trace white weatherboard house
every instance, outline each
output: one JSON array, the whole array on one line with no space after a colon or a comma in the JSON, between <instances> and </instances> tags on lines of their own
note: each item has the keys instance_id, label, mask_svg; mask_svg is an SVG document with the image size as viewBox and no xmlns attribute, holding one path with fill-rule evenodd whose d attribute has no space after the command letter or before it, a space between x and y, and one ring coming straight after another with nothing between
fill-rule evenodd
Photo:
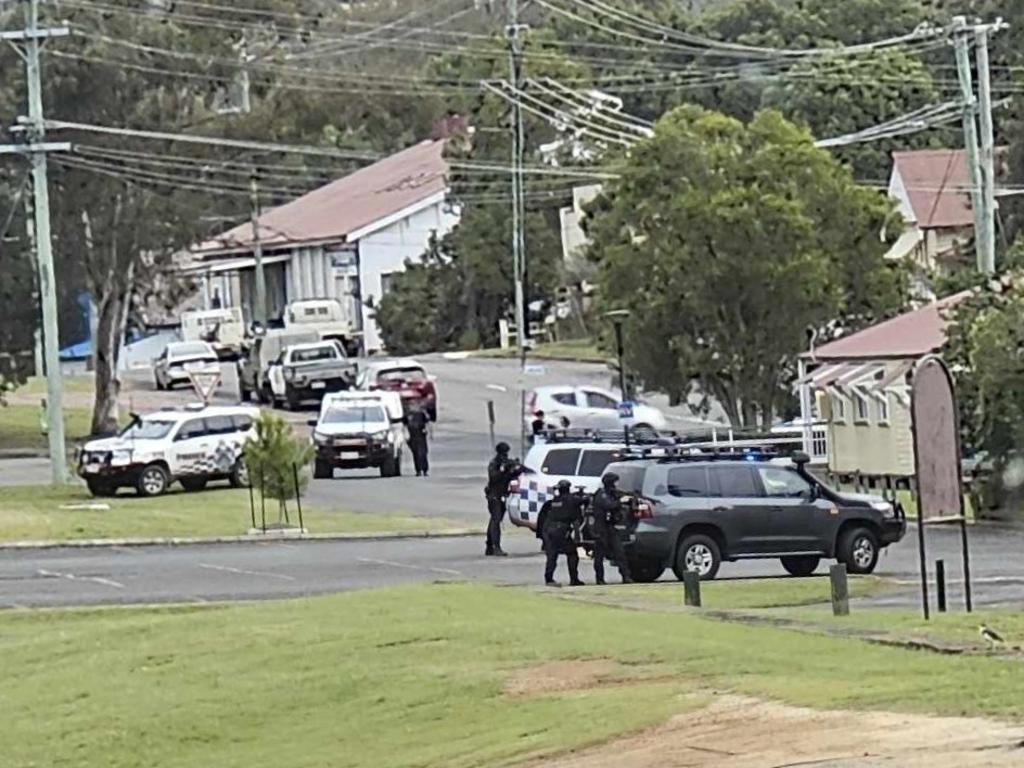
<instances>
[{"instance_id":1,"label":"white weatherboard house","mask_svg":"<svg viewBox=\"0 0 1024 768\"><path fill-rule=\"evenodd\" d=\"M420 260L432 235L445 236L458 222L460 215L447 204L448 166L443 156L445 140L427 140L361 169L290 202L264 212L258 221L267 290L267 318L280 318L287 303L302 299L333 298L340 300L352 327L363 332L366 351L380 351L382 345L373 310L388 290L392 274L403 271L407 260ZM248 222L194 248L182 270L201 281L206 306L218 300L222 306L241 306L248 322L252 320L255 289L255 263L252 225Z\"/></svg>"}]
</instances>

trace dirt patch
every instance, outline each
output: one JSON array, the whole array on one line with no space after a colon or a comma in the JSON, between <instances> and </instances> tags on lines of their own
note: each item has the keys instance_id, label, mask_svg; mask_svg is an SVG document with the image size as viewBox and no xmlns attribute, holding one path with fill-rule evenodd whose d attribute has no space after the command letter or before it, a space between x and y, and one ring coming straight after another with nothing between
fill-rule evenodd
<instances>
[{"instance_id":1,"label":"dirt patch","mask_svg":"<svg viewBox=\"0 0 1024 768\"><path fill-rule=\"evenodd\" d=\"M650 731L568 755L549 758L529 765L547 768L783 768L790 766L814 766L818 768L1006 768L1024 766L1024 729L981 719L945 718L885 713L810 710L730 695L717 695L709 708L679 716Z\"/></svg>"},{"instance_id":2,"label":"dirt patch","mask_svg":"<svg viewBox=\"0 0 1024 768\"><path fill-rule=\"evenodd\" d=\"M577 690L582 690L619 682L621 678L621 668L616 662L604 659L553 662L520 670L507 680L504 689L507 695L515 697L525 697Z\"/></svg>"}]
</instances>

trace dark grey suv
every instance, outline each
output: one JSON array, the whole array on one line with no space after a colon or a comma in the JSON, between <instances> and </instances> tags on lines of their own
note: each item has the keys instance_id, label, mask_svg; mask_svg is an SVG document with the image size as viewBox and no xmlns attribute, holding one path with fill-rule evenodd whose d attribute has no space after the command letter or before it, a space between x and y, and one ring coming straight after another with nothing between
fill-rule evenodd
<instances>
[{"instance_id":1,"label":"dark grey suv","mask_svg":"<svg viewBox=\"0 0 1024 768\"><path fill-rule=\"evenodd\" d=\"M902 509L878 496L838 493L821 484L805 470L804 461L780 463L753 454L745 458L683 457L632 460L611 464L606 471L620 475L619 489L635 498L635 524L628 527L626 549L633 574L638 581L654 581L669 567L680 580L687 569L697 571L704 580L714 578L723 560L778 558L790 574L804 577L814 572L822 558L833 558L846 564L850 573L865 574L873 572L881 549L903 538L907 527Z\"/></svg>"}]
</instances>

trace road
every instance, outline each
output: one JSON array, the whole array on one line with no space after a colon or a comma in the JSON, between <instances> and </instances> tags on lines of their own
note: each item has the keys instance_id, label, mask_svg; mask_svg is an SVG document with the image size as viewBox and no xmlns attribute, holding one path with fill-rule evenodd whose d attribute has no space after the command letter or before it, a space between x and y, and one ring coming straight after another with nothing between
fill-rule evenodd
<instances>
[{"instance_id":1,"label":"road","mask_svg":"<svg viewBox=\"0 0 1024 768\"><path fill-rule=\"evenodd\" d=\"M505 537L510 558L484 558L481 537L333 542L320 541L264 542L236 545L30 550L0 552L0 607L17 607L196 602L287 598L404 584L443 581L469 581L515 585L540 585L544 565L534 538L520 533ZM976 527L972 532L976 603L1024 607L1024 572L1018 559L1024 537L1020 532ZM871 599L872 604L915 608L918 604L916 537L912 536L885 552L877 573L900 580L901 590ZM947 528L929 531L929 558L944 557L950 577L950 605L958 610L962 604L958 533ZM781 576L782 568L775 560L723 564L720 578ZM592 581L592 568L585 562L582 567L583 580ZM565 579L564 564L560 564L560 575ZM823 579L823 595L829 589Z\"/></svg>"}]
</instances>

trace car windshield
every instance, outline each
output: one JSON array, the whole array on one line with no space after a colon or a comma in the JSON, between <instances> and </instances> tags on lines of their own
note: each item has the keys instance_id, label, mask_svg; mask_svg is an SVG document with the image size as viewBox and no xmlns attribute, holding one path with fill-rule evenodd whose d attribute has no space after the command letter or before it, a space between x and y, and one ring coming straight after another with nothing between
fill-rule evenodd
<instances>
[{"instance_id":1,"label":"car windshield","mask_svg":"<svg viewBox=\"0 0 1024 768\"><path fill-rule=\"evenodd\" d=\"M174 358L191 357L206 357L211 355L210 348L205 344L198 343L194 344L181 344L169 349L169 356Z\"/></svg>"},{"instance_id":2,"label":"car windshield","mask_svg":"<svg viewBox=\"0 0 1024 768\"><path fill-rule=\"evenodd\" d=\"M378 423L387 421L383 410L380 406L372 406L360 407L332 407L326 411L321 420L320 424L343 424Z\"/></svg>"},{"instance_id":3,"label":"car windshield","mask_svg":"<svg viewBox=\"0 0 1024 768\"><path fill-rule=\"evenodd\" d=\"M167 436L176 423L172 421L152 420L148 419L134 422L121 432L121 437L131 439L141 439L154 440L161 439Z\"/></svg>"},{"instance_id":4,"label":"car windshield","mask_svg":"<svg viewBox=\"0 0 1024 768\"><path fill-rule=\"evenodd\" d=\"M402 368L382 371L378 374L379 381L419 381L426 380L426 375L423 369L419 368Z\"/></svg>"},{"instance_id":5,"label":"car windshield","mask_svg":"<svg viewBox=\"0 0 1024 768\"><path fill-rule=\"evenodd\" d=\"M300 363L334 359L336 356L334 347L326 346L317 348L300 350L293 350L291 357L292 363Z\"/></svg>"}]
</instances>

